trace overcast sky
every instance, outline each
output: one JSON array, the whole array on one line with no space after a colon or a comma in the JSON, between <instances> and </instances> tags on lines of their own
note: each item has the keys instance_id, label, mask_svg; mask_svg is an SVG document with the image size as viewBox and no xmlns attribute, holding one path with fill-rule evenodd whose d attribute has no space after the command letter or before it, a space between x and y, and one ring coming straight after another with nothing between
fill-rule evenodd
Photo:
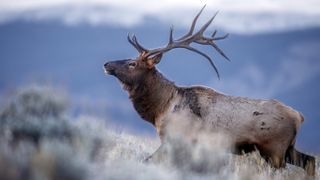
<instances>
[{"instance_id":1,"label":"overcast sky","mask_svg":"<svg viewBox=\"0 0 320 180\"><path fill-rule=\"evenodd\" d=\"M69 25L75 25L80 23L84 23L92 25L115 25L129 27L137 25L143 25L146 19L151 19L158 20L162 22L175 25L175 27L185 27L190 24L190 21L203 5L207 5L206 9L201 20L205 20L219 10L219 15L215 22L215 25L230 32L246 33L267 32L315 27L320 26L320 0L219 0L212 0L208 1L202 0L107 0L89 0L91 1L80 0L0 0L0 23L5 23L21 19L29 21L35 21L58 20Z\"/></svg>"}]
</instances>

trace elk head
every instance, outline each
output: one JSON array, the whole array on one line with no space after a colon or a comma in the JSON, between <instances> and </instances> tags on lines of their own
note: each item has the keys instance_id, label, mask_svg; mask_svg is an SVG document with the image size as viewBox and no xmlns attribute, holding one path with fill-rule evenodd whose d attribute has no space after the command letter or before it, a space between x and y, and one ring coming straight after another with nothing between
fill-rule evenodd
<instances>
[{"instance_id":1,"label":"elk head","mask_svg":"<svg viewBox=\"0 0 320 180\"><path fill-rule=\"evenodd\" d=\"M127 38L130 44L139 52L139 56L134 59L129 59L113 61L108 62L104 64L104 68L106 73L116 76L125 86L129 88L136 84L139 84L150 73L155 72L155 65L161 61L163 54L173 49L178 48L183 48L194 52L199 54L208 60L219 78L219 72L211 58L206 54L193 47L190 46L191 43L195 43L203 45L210 45L222 55L225 59L229 60L227 56L223 52L214 42L220 40L227 38L228 34L220 37L216 37L217 32L216 30L212 33L210 37L205 37L204 33L215 17L217 13L206 23L196 32L194 33L195 26L198 18L202 12L205 7L205 5L201 10L196 16L193 21L190 29L188 33L179 38L175 39L173 37L173 28L170 29L169 41L167 45L163 47L152 49L147 49L142 46L138 41L135 35L131 36L129 33Z\"/></svg>"}]
</instances>

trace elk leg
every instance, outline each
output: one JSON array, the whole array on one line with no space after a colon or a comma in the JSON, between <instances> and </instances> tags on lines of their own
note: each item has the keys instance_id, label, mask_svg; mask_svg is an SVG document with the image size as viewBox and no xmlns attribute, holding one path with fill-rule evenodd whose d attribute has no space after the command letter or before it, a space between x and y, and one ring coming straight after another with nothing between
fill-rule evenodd
<instances>
[{"instance_id":1,"label":"elk leg","mask_svg":"<svg viewBox=\"0 0 320 180\"><path fill-rule=\"evenodd\" d=\"M161 144L160 146L154 153L144 160L144 162L152 162L159 163L163 161L168 153L167 146L165 144Z\"/></svg>"},{"instance_id":2,"label":"elk leg","mask_svg":"<svg viewBox=\"0 0 320 180\"><path fill-rule=\"evenodd\" d=\"M270 159L271 160L270 163L272 166L273 167L277 169L281 168L285 168L285 163L284 154L279 155L275 154L271 156Z\"/></svg>"},{"instance_id":3,"label":"elk leg","mask_svg":"<svg viewBox=\"0 0 320 180\"><path fill-rule=\"evenodd\" d=\"M266 146L262 146L264 147L258 146L258 149L262 157L273 167L277 169L282 168L284 168L286 164L285 163L285 150L282 149L284 148L277 148L282 146L276 146L269 144Z\"/></svg>"},{"instance_id":4,"label":"elk leg","mask_svg":"<svg viewBox=\"0 0 320 180\"><path fill-rule=\"evenodd\" d=\"M300 152L295 149L294 146L290 146L287 151L286 154L286 162L287 162L294 165L302 168L306 171L309 176L315 176L315 159L314 157Z\"/></svg>"}]
</instances>

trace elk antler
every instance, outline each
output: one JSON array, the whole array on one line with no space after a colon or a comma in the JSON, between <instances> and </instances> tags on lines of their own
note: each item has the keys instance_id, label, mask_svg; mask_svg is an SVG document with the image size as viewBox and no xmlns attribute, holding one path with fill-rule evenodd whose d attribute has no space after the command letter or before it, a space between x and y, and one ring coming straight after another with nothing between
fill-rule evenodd
<instances>
[{"instance_id":1,"label":"elk antler","mask_svg":"<svg viewBox=\"0 0 320 180\"><path fill-rule=\"evenodd\" d=\"M128 37L128 41L140 52L138 53L143 53L144 51L144 57L146 58L152 56L156 56L164 53L176 48L184 48L191 51L195 52L201 55L206 58L214 69L217 74L218 78L220 78L219 72L212 59L206 54L193 47L190 46L191 43L196 43L204 45L210 45L222 55L226 60L230 61L229 59L224 53L215 43L215 41L221 40L227 38L228 34L225 35L220 37L215 37L217 32L217 30L216 30L212 33L211 37L205 37L203 34L208 27L211 23L217 14L218 12L206 23L195 33L193 33L195 28L196 23L205 6L204 6L196 16L193 21L190 29L188 33L183 36L182 37L175 40L173 38L173 27L170 28L169 42L168 43L165 47L153 49L151 50L146 49L138 43L136 36L134 34L131 38L129 34Z\"/></svg>"}]
</instances>

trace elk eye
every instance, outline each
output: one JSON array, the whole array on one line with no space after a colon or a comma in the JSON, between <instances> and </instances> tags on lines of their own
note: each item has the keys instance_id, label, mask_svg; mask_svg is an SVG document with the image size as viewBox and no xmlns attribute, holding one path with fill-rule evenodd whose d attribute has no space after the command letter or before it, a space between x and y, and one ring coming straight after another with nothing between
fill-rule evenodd
<instances>
[{"instance_id":1,"label":"elk eye","mask_svg":"<svg viewBox=\"0 0 320 180\"><path fill-rule=\"evenodd\" d=\"M129 64L129 68L135 68L137 64L136 62L130 62Z\"/></svg>"}]
</instances>

